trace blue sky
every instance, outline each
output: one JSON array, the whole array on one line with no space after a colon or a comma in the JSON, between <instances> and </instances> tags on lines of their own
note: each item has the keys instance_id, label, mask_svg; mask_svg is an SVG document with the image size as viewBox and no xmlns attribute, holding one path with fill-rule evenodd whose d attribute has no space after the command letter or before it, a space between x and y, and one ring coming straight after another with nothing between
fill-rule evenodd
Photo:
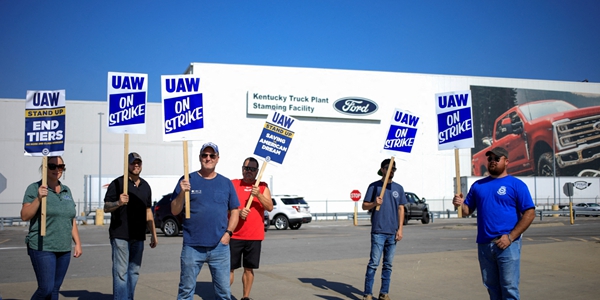
<instances>
[{"instance_id":1,"label":"blue sky","mask_svg":"<svg viewBox=\"0 0 600 300\"><path fill-rule=\"evenodd\" d=\"M198 62L363 70L479 76L600 82L600 0L463 1L412 1L390 0L356 1L352 0L248 1L150 1L0 0L0 98L25 98L26 90L43 90L66 89L67 100L106 100L107 71L149 73L149 102L160 102L160 75L182 74L191 62Z\"/></svg>"}]
</instances>

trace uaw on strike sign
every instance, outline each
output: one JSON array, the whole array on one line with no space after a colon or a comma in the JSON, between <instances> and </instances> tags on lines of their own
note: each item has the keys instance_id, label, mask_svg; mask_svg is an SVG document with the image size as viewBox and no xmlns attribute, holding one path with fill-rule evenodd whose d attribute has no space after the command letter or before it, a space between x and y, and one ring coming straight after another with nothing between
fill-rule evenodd
<instances>
[{"instance_id":1,"label":"uaw on strike sign","mask_svg":"<svg viewBox=\"0 0 600 300\"><path fill-rule=\"evenodd\" d=\"M471 90L461 91L436 94L436 108L438 128L438 150L442 150L468 148L474 148L473 132Z\"/></svg>"},{"instance_id":2,"label":"uaw on strike sign","mask_svg":"<svg viewBox=\"0 0 600 300\"><path fill-rule=\"evenodd\" d=\"M65 100L65 90L56 90L52 91L27 91L25 117L25 135L24 154L27 156L59 156L63 154L65 142L66 115Z\"/></svg>"},{"instance_id":3,"label":"uaw on strike sign","mask_svg":"<svg viewBox=\"0 0 600 300\"><path fill-rule=\"evenodd\" d=\"M268 116L255 149L254 154L265 159L268 163L270 161L282 164L295 133L293 132L294 124L297 120L280 112L272 111Z\"/></svg>"},{"instance_id":4,"label":"uaw on strike sign","mask_svg":"<svg viewBox=\"0 0 600 300\"><path fill-rule=\"evenodd\" d=\"M147 74L108 72L108 131L114 133L122 133L145 134L146 128L145 124L148 82L147 78Z\"/></svg>"},{"instance_id":5,"label":"uaw on strike sign","mask_svg":"<svg viewBox=\"0 0 600 300\"><path fill-rule=\"evenodd\" d=\"M390 127L386 136L383 149L382 151L387 152L394 155L398 152L411 153L417 133L420 117L419 117L408 111L406 111L396 108L390 122Z\"/></svg>"},{"instance_id":6,"label":"uaw on strike sign","mask_svg":"<svg viewBox=\"0 0 600 300\"><path fill-rule=\"evenodd\" d=\"M200 138L198 129L204 128L203 94L199 92L200 78L189 75L163 75L161 78L161 91L163 106L163 141L170 141L199 140Z\"/></svg>"}]
</instances>

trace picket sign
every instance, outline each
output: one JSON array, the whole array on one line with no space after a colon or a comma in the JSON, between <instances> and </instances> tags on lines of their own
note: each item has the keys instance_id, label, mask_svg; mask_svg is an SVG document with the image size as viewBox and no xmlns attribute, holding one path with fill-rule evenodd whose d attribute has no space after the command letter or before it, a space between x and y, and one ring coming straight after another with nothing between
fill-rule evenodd
<instances>
[{"instance_id":1,"label":"picket sign","mask_svg":"<svg viewBox=\"0 0 600 300\"><path fill-rule=\"evenodd\" d=\"M189 181L189 167L188 140L200 140L201 138L199 129L204 128L204 118L203 93L199 92L200 84L200 78L189 74L185 75L161 75L161 92L163 115L163 141L182 141L183 155L184 180ZM185 218L190 219L190 191L185 191Z\"/></svg>"},{"instance_id":2,"label":"picket sign","mask_svg":"<svg viewBox=\"0 0 600 300\"><path fill-rule=\"evenodd\" d=\"M460 171L459 149L464 148L474 148L474 141L471 90L440 93L435 94L436 111L438 126L438 150L445 150L454 149L455 163L455 173L456 185L455 194L461 194ZM458 209L458 217L462 219L462 209Z\"/></svg>"},{"instance_id":3,"label":"picket sign","mask_svg":"<svg viewBox=\"0 0 600 300\"><path fill-rule=\"evenodd\" d=\"M384 180L380 196L383 199L385 192L394 163L395 155L398 153L411 153L417 133L421 118L409 111L396 108L392 116L389 129L386 136L383 149L384 152L392 154L390 161ZM379 211L381 206L376 204L376 210Z\"/></svg>"}]
</instances>

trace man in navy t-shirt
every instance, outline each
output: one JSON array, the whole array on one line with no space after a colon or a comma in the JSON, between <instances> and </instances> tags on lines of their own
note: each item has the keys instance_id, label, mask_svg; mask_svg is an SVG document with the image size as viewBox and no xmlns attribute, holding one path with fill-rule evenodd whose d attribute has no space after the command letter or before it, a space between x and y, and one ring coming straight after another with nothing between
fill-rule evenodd
<instances>
[{"instance_id":1,"label":"man in navy t-shirt","mask_svg":"<svg viewBox=\"0 0 600 300\"><path fill-rule=\"evenodd\" d=\"M394 174L396 170L395 163L390 166L391 159L384 159L377 174L383 177L381 179L370 184L363 200L362 210L372 210L371 219L372 226L371 233L371 244L370 259L367 268L365 278L364 295L363 300L372 300L372 288L376 271L383 254L383 262L381 278L382 282L380 292L378 299L383 300L390 300L388 295L392 270L392 263L394 258L396 243L403 238L404 205L407 201L403 187L399 184L392 181ZM383 198L379 197L381 192L387 171L389 167L391 167L389 180L385 188L385 192ZM377 211L377 206L381 207Z\"/></svg>"},{"instance_id":2,"label":"man in navy t-shirt","mask_svg":"<svg viewBox=\"0 0 600 300\"><path fill-rule=\"evenodd\" d=\"M508 152L500 147L487 152L489 176L477 181L472 185L466 198L462 194L454 196L453 204L460 207L465 217L477 210L477 232L478 256L483 282L488 291L490 299L519 299L521 235L531 224L535 216L535 207L528 188L524 182L507 174Z\"/></svg>"},{"instance_id":3,"label":"man in navy t-shirt","mask_svg":"<svg viewBox=\"0 0 600 300\"><path fill-rule=\"evenodd\" d=\"M217 145L209 142L203 145L200 152L201 170L189 174L189 181L181 178L172 195L171 210L174 215L178 215L184 208L185 192L190 191L190 218L183 221L183 245L181 255L181 265L180 280L177 299L193 299L195 291L197 277L204 263L208 264L211 272L215 295L215 299L230 299L230 255L229 242L233 231L236 227L239 219L239 201L233 185L229 179L217 173L215 169L219 159L219 151Z\"/></svg>"}]
</instances>

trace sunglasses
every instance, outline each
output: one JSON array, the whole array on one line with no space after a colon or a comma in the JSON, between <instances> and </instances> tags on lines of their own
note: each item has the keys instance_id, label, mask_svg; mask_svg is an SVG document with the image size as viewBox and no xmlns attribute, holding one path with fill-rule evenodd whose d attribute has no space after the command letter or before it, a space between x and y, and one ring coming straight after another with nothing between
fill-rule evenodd
<instances>
[{"instance_id":1,"label":"sunglasses","mask_svg":"<svg viewBox=\"0 0 600 300\"><path fill-rule=\"evenodd\" d=\"M48 169L52 170L56 170L57 168L61 171L64 171L65 169L65 164L58 164L50 163L47 165Z\"/></svg>"},{"instance_id":2,"label":"sunglasses","mask_svg":"<svg viewBox=\"0 0 600 300\"><path fill-rule=\"evenodd\" d=\"M255 172L259 170L258 169L257 167L253 167L243 166L243 170L251 172Z\"/></svg>"},{"instance_id":3,"label":"sunglasses","mask_svg":"<svg viewBox=\"0 0 600 300\"><path fill-rule=\"evenodd\" d=\"M209 155L211 159L214 159L218 156L215 154L202 153L201 156L203 158L207 158Z\"/></svg>"},{"instance_id":4,"label":"sunglasses","mask_svg":"<svg viewBox=\"0 0 600 300\"><path fill-rule=\"evenodd\" d=\"M491 161L499 162L501 160L502 156L498 157L499 156L491 157L493 156L488 156L488 159L487 157L488 162L493 162Z\"/></svg>"}]
</instances>

